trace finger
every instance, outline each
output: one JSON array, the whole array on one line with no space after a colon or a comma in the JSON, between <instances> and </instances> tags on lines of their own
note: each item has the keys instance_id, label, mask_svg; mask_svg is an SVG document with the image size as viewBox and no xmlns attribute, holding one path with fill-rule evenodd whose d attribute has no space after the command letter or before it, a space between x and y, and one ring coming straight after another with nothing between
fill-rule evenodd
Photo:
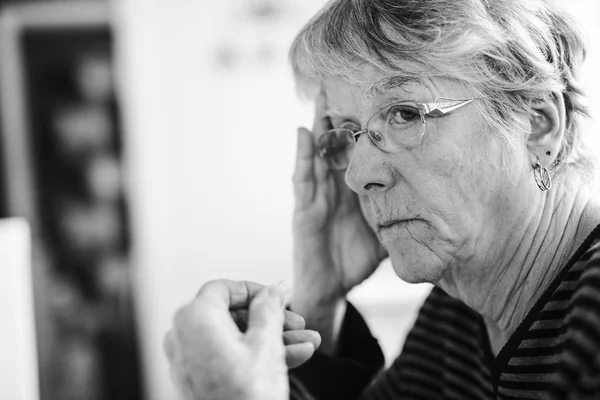
<instances>
[{"instance_id":1,"label":"finger","mask_svg":"<svg viewBox=\"0 0 600 400\"><path fill-rule=\"evenodd\" d=\"M298 133L297 152L295 169L293 177L293 181L295 200L297 209L302 209L312 202L315 192L315 179L314 174L315 150L312 135L304 128L299 128Z\"/></svg>"},{"instance_id":2,"label":"finger","mask_svg":"<svg viewBox=\"0 0 600 400\"><path fill-rule=\"evenodd\" d=\"M277 343L281 343L283 330L284 314L284 299L286 294L289 290L289 286L285 285L273 285L265 288L254 298L250 305L250 311L248 323L248 328L246 334L246 338L251 344L261 346L270 342Z\"/></svg>"},{"instance_id":3,"label":"finger","mask_svg":"<svg viewBox=\"0 0 600 400\"><path fill-rule=\"evenodd\" d=\"M308 342L312 343L315 349L319 348L321 341L321 337L319 333L315 331L311 330L298 330L296 331L287 331L283 333L283 341L286 346L296 344Z\"/></svg>"},{"instance_id":4,"label":"finger","mask_svg":"<svg viewBox=\"0 0 600 400\"><path fill-rule=\"evenodd\" d=\"M293 330L300 330L305 328L305 322L304 318L297 314L292 311L284 310L284 323L283 327L284 331ZM248 317L249 313L248 309L236 309L231 311L232 317L238 328L242 332L246 332L248 325Z\"/></svg>"},{"instance_id":5,"label":"finger","mask_svg":"<svg viewBox=\"0 0 600 400\"><path fill-rule=\"evenodd\" d=\"M173 363L175 361L177 349L176 348L177 345L176 338L174 333L171 329L165 336L163 343L163 350L169 362Z\"/></svg>"},{"instance_id":6,"label":"finger","mask_svg":"<svg viewBox=\"0 0 600 400\"><path fill-rule=\"evenodd\" d=\"M324 160L320 157L315 157L314 161L313 172L314 177L317 183L316 187L321 188L325 187L321 184L330 176L330 171L327 167Z\"/></svg>"},{"instance_id":7,"label":"finger","mask_svg":"<svg viewBox=\"0 0 600 400\"><path fill-rule=\"evenodd\" d=\"M288 368L294 368L299 366L307 361L311 358L315 351L313 344L309 342L300 343L291 345L285 347L285 358Z\"/></svg>"},{"instance_id":8,"label":"finger","mask_svg":"<svg viewBox=\"0 0 600 400\"><path fill-rule=\"evenodd\" d=\"M197 296L192 302L178 310L173 318L174 330L183 337L191 338L200 330L211 336L218 336L239 337L241 333L233 319L229 310L236 307L247 307L251 300L264 286L253 282L224 280L216 280L205 283L200 290Z\"/></svg>"},{"instance_id":9,"label":"finger","mask_svg":"<svg viewBox=\"0 0 600 400\"><path fill-rule=\"evenodd\" d=\"M312 133L316 139L328 130L332 128L330 119L327 113L327 98L324 92L325 91L321 91L315 102L315 118L313 122Z\"/></svg>"},{"instance_id":10,"label":"finger","mask_svg":"<svg viewBox=\"0 0 600 400\"><path fill-rule=\"evenodd\" d=\"M327 114L327 98L323 89L321 91L315 102L315 118L313 124L312 132L315 142L327 131L333 128L333 125L330 118ZM323 160L319 157L314 157L315 161L314 170L313 174L318 181L321 182L328 176L328 170Z\"/></svg>"},{"instance_id":11,"label":"finger","mask_svg":"<svg viewBox=\"0 0 600 400\"><path fill-rule=\"evenodd\" d=\"M297 145L296 162L293 180L294 183L300 183L311 182L313 179L313 161L315 154L315 148L311 134L306 128L300 127L297 132Z\"/></svg>"},{"instance_id":12,"label":"finger","mask_svg":"<svg viewBox=\"0 0 600 400\"><path fill-rule=\"evenodd\" d=\"M292 330L301 330L305 328L305 321L303 317L296 313L288 310L284 310L284 324L283 328L285 331Z\"/></svg>"},{"instance_id":13,"label":"finger","mask_svg":"<svg viewBox=\"0 0 600 400\"><path fill-rule=\"evenodd\" d=\"M239 281L223 279L206 282L197 293L196 300L212 304L217 307L228 310L231 308L243 307L247 307L255 295L262 290L265 286L254 282L246 281Z\"/></svg>"}]
</instances>

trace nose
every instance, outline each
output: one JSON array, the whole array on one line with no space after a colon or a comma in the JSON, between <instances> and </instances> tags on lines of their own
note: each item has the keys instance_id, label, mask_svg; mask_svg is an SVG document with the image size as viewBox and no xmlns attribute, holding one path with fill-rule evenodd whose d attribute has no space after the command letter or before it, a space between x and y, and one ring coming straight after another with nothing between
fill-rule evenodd
<instances>
[{"instance_id":1,"label":"nose","mask_svg":"<svg viewBox=\"0 0 600 400\"><path fill-rule=\"evenodd\" d=\"M371 142L367 134L362 134L358 138L353 150L345 175L345 180L348 186L355 192L362 195L372 195L376 193L382 193L390 189L394 184L394 174L392 168L386 161L387 154L382 151Z\"/></svg>"}]
</instances>

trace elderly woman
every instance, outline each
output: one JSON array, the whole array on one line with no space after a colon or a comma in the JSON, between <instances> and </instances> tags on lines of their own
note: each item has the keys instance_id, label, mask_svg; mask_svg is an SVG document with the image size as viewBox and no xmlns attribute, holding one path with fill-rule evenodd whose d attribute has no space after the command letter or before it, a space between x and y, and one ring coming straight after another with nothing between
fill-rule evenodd
<instances>
[{"instance_id":1,"label":"elderly woman","mask_svg":"<svg viewBox=\"0 0 600 400\"><path fill-rule=\"evenodd\" d=\"M313 130L299 129L295 177L294 252L295 284L290 311L282 312L284 288L218 280L205 285L194 302L180 310L165 344L176 379L191 398L230 399L306 399L538 399L600 399L600 200L594 190L594 165L582 139L580 124L585 112L575 74L585 52L580 35L565 14L544 1L502 0L333 0L297 36L290 53L293 67L301 86L318 85L317 114ZM347 292L367 278L388 255L398 276L409 283L428 282L436 285L423 306L399 356L389 369L377 374L383 363L382 353L357 311L345 299ZM309 359L320 340L315 331L322 337L320 349L301 367L287 371L284 358L291 368Z\"/></svg>"}]
</instances>

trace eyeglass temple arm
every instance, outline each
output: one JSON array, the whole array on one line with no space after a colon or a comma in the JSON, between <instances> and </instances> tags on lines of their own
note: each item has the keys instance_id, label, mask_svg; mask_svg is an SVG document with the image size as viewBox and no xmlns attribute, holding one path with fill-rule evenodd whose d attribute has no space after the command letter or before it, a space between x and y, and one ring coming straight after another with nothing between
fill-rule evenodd
<instances>
[{"instance_id":1,"label":"eyeglass temple arm","mask_svg":"<svg viewBox=\"0 0 600 400\"><path fill-rule=\"evenodd\" d=\"M357 131L353 133L352 134L352 138L356 141L358 141L359 136L363 134L364 133L368 132L368 129L364 129Z\"/></svg>"},{"instance_id":2,"label":"eyeglass temple arm","mask_svg":"<svg viewBox=\"0 0 600 400\"><path fill-rule=\"evenodd\" d=\"M446 114L455 110L473 101L475 98L467 99L455 99L442 97L438 97L431 103L424 103L425 113L432 116L440 116Z\"/></svg>"}]
</instances>

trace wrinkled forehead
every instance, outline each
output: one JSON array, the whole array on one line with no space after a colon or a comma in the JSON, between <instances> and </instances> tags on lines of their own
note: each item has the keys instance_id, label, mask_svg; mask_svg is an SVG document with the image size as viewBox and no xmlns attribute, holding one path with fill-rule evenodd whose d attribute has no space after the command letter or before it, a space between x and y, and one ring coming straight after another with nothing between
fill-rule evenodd
<instances>
[{"instance_id":1,"label":"wrinkled forehead","mask_svg":"<svg viewBox=\"0 0 600 400\"><path fill-rule=\"evenodd\" d=\"M350 84L338 79L331 78L325 79L322 83L322 87L325 97L325 110L326 114L331 116L340 115L352 115L359 116L359 113L367 107L367 100L363 94L362 86Z\"/></svg>"},{"instance_id":2,"label":"wrinkled forehead","mask_svg":"<svg viewBox=\"0 0 600 400\"><path fill-rule=\"evenodd\" d=\"M352 116L361 119L371 116L374 111L394 101L407 100L422 100L425 96L427 89L422 83L413 79L408 79L400 77L390 77L386 78L373 79L373 83L364 84L352 83L336 78L327 78L323 80L322 86L325 96L325 111L328 116Z\"/></svg>"}]
</instances>

